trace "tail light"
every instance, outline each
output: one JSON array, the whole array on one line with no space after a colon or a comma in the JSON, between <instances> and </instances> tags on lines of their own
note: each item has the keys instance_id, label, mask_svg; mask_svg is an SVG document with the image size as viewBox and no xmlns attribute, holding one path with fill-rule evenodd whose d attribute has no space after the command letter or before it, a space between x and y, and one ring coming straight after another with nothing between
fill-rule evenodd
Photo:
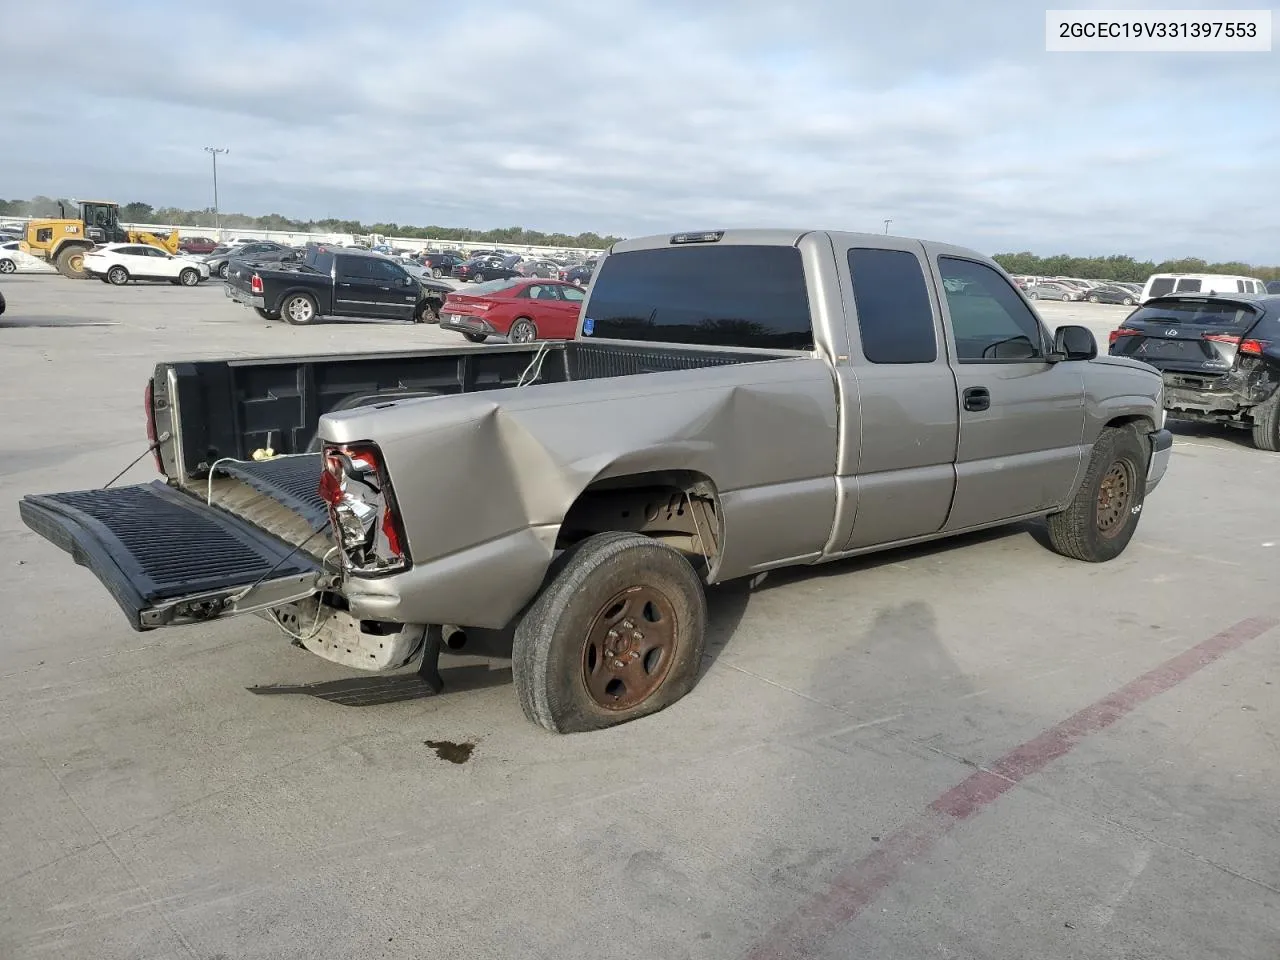
<instances>
[{"instance_id":1,"label":"tail light","mask_svg":"<svg viewBox=\"0 0 1280 960\"><path fill-rule=\"evenodd\" d=\"M1121 337L1140 335L1143 331L1127 328L1117 328L1109 333L1109 345L1114 345Z\"/></svg>"},{"instance_id":2,"label":"tail light","mask_svg":"<svg viewBox=\"0 0 1280 960\"><path fill-rule=\"evenodd\" d=\"M152 452L157 471L163 474L164 470L163 464L159 450L158 439L154 410L154 395L153 382L148 379L144 392L144 402L147 436Z\"/></svg>"},{"instance_id":3,"label":"tail light","mask_svg":"<svg viewBox=\"0 0 1280 960\"><path fill-rule=\"evenodd\" d=\"M325 445L318 494L329 506L330 518L344 561L344 568L350 572L366 576L398 572L410 566L402 525L388 474L376 445L366 443L343 446Z\"/></svg>"},{"instance_id":4,"label":"tail light","mask_svg":"<svg viewBox=\"0 0 1280 960\"><path fill-rule=\"evenodd\" d=\"M251 279L250 287L253 294L262 294L264 290L263 282L260 276L255 273Z\"/></svg>"},{"instance_id":5,"label":"tail light","mask_svg":"<svg viewBox=\"0 0 1280 960\"><path fill-rule=\"evenodd\" d=\"M1241 339L1240 337L1227 334L1204 334L1203 339L1209 341L1237 346L1238 353L1253 356L1261 356L1269 345L1269 341L1254 339Z\"/></svg>"}]
</instances>

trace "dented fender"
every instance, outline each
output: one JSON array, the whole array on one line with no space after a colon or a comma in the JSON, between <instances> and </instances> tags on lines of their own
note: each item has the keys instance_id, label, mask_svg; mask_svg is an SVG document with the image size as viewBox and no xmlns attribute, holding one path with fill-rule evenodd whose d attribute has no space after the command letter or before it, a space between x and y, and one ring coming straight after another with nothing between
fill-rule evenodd
<instances>
[{"instance_id":1,"label":"dented fender","mask_svg":"<svg viewBox=\"0 0 1280 960\"><path fill-rule=\"evenodd\" d=\"M598 481L666 471L687 471L711 483L720 502L722 542L714 579L727 579L774 561L820 552L833 527L836 509L837 410L832 370L826 360L806 356L724 366L560 383L395 402L329 414L321 419L319 434L328 443L371 441L379 445L400 507L412 567L393 576L347 579L342 591L358 618L502 628L537 594L552 559L561 524L575 501Z\"/></svg>"}]
</instances>

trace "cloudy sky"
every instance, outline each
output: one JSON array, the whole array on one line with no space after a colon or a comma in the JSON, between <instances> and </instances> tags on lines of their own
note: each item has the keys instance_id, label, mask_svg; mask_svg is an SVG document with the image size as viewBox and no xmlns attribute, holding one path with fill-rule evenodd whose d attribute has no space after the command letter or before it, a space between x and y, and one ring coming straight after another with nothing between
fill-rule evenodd
<instances>
[{"instance_id":1,"label":"cloudy sky","mask_svg":"<svg viewBox=\"0 0 1280 960\"><path fill-rule=\"evenodd\" d=\"M170 0L4 0L0 47L6 94L0 98L0 196L67 195L199 208L211 204L208 144L231 149L219 165L221 207L227 211L478 227L510 226L629 235L704 227L763 225L876 230L892 217L892 232L965 244L990 252L1019 250L1280 262L1280 41L1271 54L1046 54L1044 7L1021 0L838 2L815 0L539 0L178 2ZM85 69L49 70L55 50Z\"/></svg>"}]
</instances>

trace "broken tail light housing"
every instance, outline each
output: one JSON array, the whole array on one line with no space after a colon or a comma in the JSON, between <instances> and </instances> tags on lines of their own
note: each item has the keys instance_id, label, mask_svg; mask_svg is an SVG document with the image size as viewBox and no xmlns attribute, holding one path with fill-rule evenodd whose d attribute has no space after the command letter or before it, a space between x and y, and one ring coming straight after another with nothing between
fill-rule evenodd
<instances>
[{"instance_id":1,"label":"broken tail light housing","mask_svg":"<svg viewBox=\"0 0 1280 960\"><path fill-rule=\"evenodd\" d=\"M1269 341L1254 339L1241 339L1240 337L1227 334L1204 334L1203 339L1210 341L1237 346L1238 353L1251 356L1262 356L1264 351L1269 345Z\"/></svg>"},{"instance_id":2,"label":"broken tail light housing","mask_svg":"<svg viewBox=\"0 0 1280 960\"><path fill-rule=\"evenodd\" d=\"M259 274L256 273L252 276L250 284L252 294L261 295L264 291L264 285L262 279Z\"/></svg>"},{"instance_id":3,"label":"broken tail light housing","mask_svg":"<svg viewBox=\"0 0 1280 960\"><path fill-rule=\"evenodd\" d=\"M146 428L148 440L158 473L164 474L164 468L159 448L158 436L155 418L154 401L154 386L152 380L148 380L144 392L144 406L146 418Z\"/></svg>"},{"instance_id":4,"label":"broken tail light housing","mask_svg":"<svg viewBox=\"0 0 1280 960\"><path fill-rule=\"evenodd\" d=\"M374 576L404 571L410 564L402 523L386 469L377 445L369 443L346 445L325 445L318 493L328 506L331 522L346 571L363 576Z\"/></svg>"}]
</instances>

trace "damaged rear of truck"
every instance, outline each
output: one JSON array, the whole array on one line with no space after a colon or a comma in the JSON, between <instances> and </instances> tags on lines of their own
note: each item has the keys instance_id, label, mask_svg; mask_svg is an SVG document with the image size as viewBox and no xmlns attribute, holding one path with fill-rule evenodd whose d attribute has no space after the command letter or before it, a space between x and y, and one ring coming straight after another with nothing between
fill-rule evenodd
<instances>
[{"instance_id":1,"label":"damaged rear of truck","mask_svg":"<svg viewBox=\"0 0 1280 960\"><path fill-rule=\"evenodd\" d=\"M626 241L604 257L589 288L575 340L380 354L162 363L145 389L147 430L161 480L134 486L27 496L20 505L26 523L96 573L138 631L256 612L319 656L361 670L394 670L421 656L420 674L438 691L437 657L487 632L511 642L515 688L528 718L557 733L597 729L660 710L692 689L704 650L707 584L1047 514L1055 550L1082 560L1106 560L1122 551L1168 461L1170 436L1160 428L1161 378L1143 363L1097 356L1088 330L1063 327L1052 337L997 265L973 251L901 238L802 231L718 231ZM887 318L894 354L882 363L865 330L876 310ZM967 277L962 296L944 285L949 270Z\"/></svg>"}]
</instances>

